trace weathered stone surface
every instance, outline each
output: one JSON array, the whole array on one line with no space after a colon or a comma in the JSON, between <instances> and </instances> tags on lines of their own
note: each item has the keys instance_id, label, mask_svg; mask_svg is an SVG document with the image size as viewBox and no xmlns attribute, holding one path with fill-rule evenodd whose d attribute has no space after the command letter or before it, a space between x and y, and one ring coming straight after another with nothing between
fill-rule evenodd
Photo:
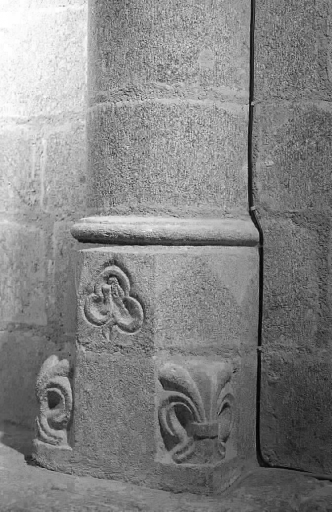
<instances>
[{"instance_id":1,"label":"weathered stone surface","mask_svg":"<svg viewBox=\"0 0 332 512\"><path fill-rule=\"evenodd\" d=\"M9 122L2 121L0 149L0 163L2 170L0 181L0 208L2 212L13 212L26 215L32 218L40 216L45 212L52 212L62 216L84 211L85 201L85 120L79 116L68 116L64 119L55 121L36 120L25 124L17 124L13 119Z\"/></svg>"},{"instance_id":2,"label":"weathered stone surface","mask_svg":"<svg viewBox=\"0 0 332 512\"><path fill-rule=\"evenodd\" d=\"M302 351L312 351L323 346L322 341L328 342L326 335L322 340L322 319L321 315L322 301L322 294L326 284L328 270L326 261L328 246L324 229L320 236L317 225L310 225L304 218L295 214L286 219L274 218L262 222L265 237L264 262L264 299L263 310L264 314L263 331L263 338L264 346L279 348L296 348ZM326 301L325 308L329 307L330 302Z\"/></svg>"},{"instance_id":3,"label":"weathered stone surface","mask_svg":"<svg viewBox=\"0 0 332 512\"><path fill-rule=\"evenodd\" d=\"M312 471L322 474L332 474L330 427L331 429L331 418L328 405L331 401L331 387L330 383L331 365L327 357L313 357L291 349L287 351L266 350L263 355L262 395L263 411L261 422L262 448L265 459L272 465L290 467Z\"/></svg>"},{"instance_id":4,"label":"weathered stone surface","mask_svg":"<svg viewBox=\"0 0 332 512\"><path fill-rule=\"evenodd\" d=\"M331 55L331 3L327 0L304 0L300 3L296 0L257 0L256 5L255 51L255 99L285 98L298 100L302 98L330 100L332 92Z\"/></svg>"},{"instance_id":5,"label":"weathered stone surface","mask_svg":"<svg viewBox=\"0 0 332 512\"><path fill-rule=\"evenodd\" d=\"M257 303L257 249L236 247L137 247L126 247L90 249L81 251L81 260L79 266L78 313L78 327L80 343L90 350L131 353L152 354L155 349L168 350L197 354L224 353L228 351L235 353L239 350L253 350L256 344L257 324L255 318ZM102 271L113 265L129 277L130 287L128 295L139 301L144 313L144 322L142 328L129 335L122 329L117 327L119 321L115 319L105 311L103 319L94 319L98 314L98 304L103 307L103 293L98 292L100 286L106 284L107 278L101 278Z\"/></svg>"},{"instance_id":6,"label":"weathered stone surface","mask_svg":"<svg viewBox=\"0 0 332 512\"><path fill-rule=\"evenodd\" d=\"M93 0L91 4L91 28L89 77L91 81L89 94L93 101L107 98L119 89L123 101L129 95L140 95L139 89L157 89L162 96L170 91L169 85L178 87L180 95L185 94L191 87L196 95L207 89L214 89L215 94L243 92L248 90L249 76L249 38L250 4L241 0L203 3L197 0L180 2L169 0L160 3L153 0L136 0L128 4L119 5L115 2L101 2Z\"/></svg>"},{"instance_id":7,"label":"weathered stone surface","mask_svg":"<svg viewBox=\"0 0 332 512\"><path fill-rule=\"evenodd\" d=\"M148 476L152 469L155 450L155 427L154 423L155 409L155 384L153 360L140 357L130 357L119 354L109 355L78 351L76 359L76 369L75 388L77 392L75 402L75 430L73 434L73 444L78 448L77 458L83 460L84 473L107 478L118 477L123 474L127 480L148 485Z\"/></svg>"},{"instance_id":8,"label":"weathered stone surface","mask_svg":"<svg viewBox=\"0 0 332 512\"><path fill-rule=\"evenodd\" d=\"M1 304L0 320L2 324L11 322L40 325L45 325L47 321L45 303L45 280L46 276L45 267L45 241L43 232L39 229L32 226L25 226L15 222L0 222L0 242L1 246L0 259L1 272L0 283Z\"/></svg>"},{"instance_id":9,"label":"weathered stone surface","mask_svg":"<svg viewBox=\"0 0 332 512\"><path fill-rule=\"evenodd\" d=\"M219 248L214 251L207 248L196 254L186 249L180 255L170 254L156 262L158 275L156 299L156 346L161 349L170 350L175 349L182 351L197 353L221 353L225 350L251 350L256 346L257 323L253 320L256 314L257 300L257 255L256 250L245 249L246 258L240 248Z\"/></svg>"},{"instance_id":10,"label":"weathered stone surface","mask_svg":"<svg viewBox=\"0 0 332 512\"><path fill-rule=\"evenodd\" d=\"M329 371L324 360L328 359L331 347L331 248L329 220L318 214L307 212L289 214L287 218L271 217L262 221L265 242L264 257L263 347L261 399L261 447L267 461L275 465L294 467L313 471L332 472L331 459L329 450L331 415L328 407L330 383Z\"/></svg>"},{"instance_id":11,"label":"weathered stone surface","mask_svg":"<svg viewBox=\"0 0 332 512\"><path fill-rule=\"evenodd\" d=\"M258 247L232 244L209 247L206 240L200 240L202 247L188 245L189 234L176 238L178 246L149 245L150 240L126 240L133 245L121 246L121 233L114 246L82 249L77 263L78 317L74 390L76 394L72 435L73 455L48 446L38 446L34 456L38 463L53 469L112 478L123 478L153 487L206 493L223 491L256 462L254 452L256 364ZM98 213L117 215L174 216L181 220L247 216L247 173L249 50L250 5L243 1L212 3L167 1L161 4L135 0L122 5L112 2L90 2L88 152L88 207ZM154 222L147 230L151 234Z\"/></svg>"},{"instance_id":12,"label":"weathered stone surface","mask_svg":"<svg viewBox=\"0 0 332 512\"><path fill-rule=\"evenodd\" d=\"M74 213L78 214L85 210L85 204L86 190L85 186L86 164L86 160L85 153L86 149L85 130L85 122L83 117L76 117L72 118L68 118L62 123L50 129L48 134L43 140L45 157L44 168L44 192L42 200L42 205L45 210L49 212L61 212L63 218Z\"/></svg>"},{"instance_id":13,"label":"weathered stone surface","mask_svg":"<svg viewBox=\"0 0 332 512\"><path fill-rule=\"evenodd\" d=\"M165 451L161 439L156 415L154 365L152 359L142 358L132 358L119 355L96 354L89 352L79 352L76 362L74 424L69 438L73 447L72 452L62 450L43 443L35 443L34 456L35 460L44 467L54 470L109 479L121 479L149 487L174 490L176 492L219 493L226 489L249 469L256 466L253 448L254 442L254 396L240 410L238 401L239 381L234 381L234 418L232 422L230 434L224 434L223 428L229 428L228 424L220 423L220 438L225 440L225 450L217 461L218 452L208 434L197 440L194 455L187 460L174 462L161 457L161 452L156 453L156 441L159 445L159 450ZM248 383L248 373L241 381L253 390L253 382ZM217 358L203 361L206 366L216 364ZM207 399L208 390L204 389L204 399ZM243 432L247 434L245 438L241 439Z\"/></svg>"},{"instance_id":14,"label":"weathered stone surface","mask_svg":"<svg viewBox=\"0 0 332 512\"><path fill-rule=\"evenodd\" d=\"M256 2L254 112L253 148L254 166L254 200L263 231L264 241L263 347L261 402L261 450L272 464L314 470L330 471L328 426L331 422L331 413L322 404L329 399L329 377L323 361L329 357L331 341L331 177L331 109L329 104L332 92L331 71L331 3L326 0L298 2L294 0L258 1Z\"/></svg>"},{"instance_id":15,"label":"weathered stone surface","mask_svg":"<svg viewBox=\"0 0 332 512\"><path fill-rule=\"evenodd\" d=\"M229 460L236 456L236 445L234 437L235 411L235 400L233 386L233 366L229 361L221 360L212 361L207 358L199 358L181 357L177 356L173 357L156 357L156 396L158 411L159 429L157 429L157 451L156 460L166 464L175 463L188 463L192 465L209 464ZM179 410L186 419L188 425L184 431Z\"/></svg>"},{"instance_id":16,"label":"weathered stone surface","mask_svg":"<svg viewBox=\"0 0 332 512\"><path fill-rule=\"evenodd\" d=\"M330 170L330 164L332 157L332 109L328 103L320 102L291 103L265 104L257 106L255 110L254 140L256 157L255 166L255 177L256 199L261 207L273 213L307 209L322 213L326 208L331 208L332 204L331 192L332 178Z\"/></svg>"},{"instance_id":17,"label":"weathered stone surface","mask_svg":"<svg viewBox=\"0 0 332 512\"><path fill-rule=\"evenodd\" d=\"M89 120L88 168L91 177L89 205L107 213L121 213L176 212L183 215L223 215L230 212L241 212L245 215L247 208L247 107L233 103L224 104L205 100L170 100L135 102L123 102L118 105L109 104L94 108L90 113Z\"/></svg>"},{"instance_id":18,"label":"weathered stone surface","mask_svg":"<svg viewBox=\"0 0 332 512\"><path fill-rule=\"evenodd\" d=\"M89 99L88 136L89 206L98 213L115 214L169 214L179 216L206 216L247 213L247 147L250 4L242 0L207 3L185 1L181 3L136 0L120 7L116 2L91 2L89 57Z\"/></svg>"},{"instance_id":19,"label":"weathered stone surface","mask_svg":"<svg viewBox=\"0 0 332 512\"><path fill-rule=\"evenodd\" d=\"M35 116L41 114L60 114L65 110L81 112L84 105L86 85L86 65L84 41L86 33L86 11L83 6L79 9L42 10L32 9L17 10L13 13L9 12L2 12L0 21L1 31L0 44L3 49L1 53L0 62L2 72L0 80L0 114L7 116Z\"/></svg>"},{"instance_id":20,"label":"weathered stone surface","mask_svg":"<svg viewBox=\"0 0 332 512\"><path fill-rule=\"evenodd\" d=\"M38 208L40 200L41 179L40 178L41 173L40 158L42 148L35 132L26 126L21 126L11 121L11 123L1 123L0 150L0 164L1 168L0 185L0 209L1 213L13 211L18 211L31 213L33 209Z\"/></svg>"},{"instance_id":21,"label":"weathered stone surface","mask_svg":"<svg viewBox=\"0 0 332 512\"><path fill-rule=\"evenodd\" d=\"M52 469L107 478L123 478L152 487L205 493L223 491L249 467L255 464L255 407L257 312L257 247L133 246L110 246L80 250L77 267L78 327L73 388L75 393L73 420L68 439L73 453L61 450L46 443L36 443L34 456L41 465Z\"/></svg>"}]
</instances>

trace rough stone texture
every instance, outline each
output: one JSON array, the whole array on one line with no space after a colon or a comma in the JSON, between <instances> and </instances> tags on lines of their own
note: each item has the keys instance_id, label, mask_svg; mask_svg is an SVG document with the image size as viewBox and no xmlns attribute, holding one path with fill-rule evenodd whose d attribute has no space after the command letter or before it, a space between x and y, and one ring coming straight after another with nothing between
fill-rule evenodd
<instances>
[{"instance_id":1,"label":"rough stone texture","mask_svg":"<svg viewBox=\"0 0 332 512\"><path fill-rule=\"evenodd\" d=\"M270 464L331 473L332 463L329 434L332 418L329 407L331 380L328 363L331 346L332 297L331 292L331 107L331 2L323 0L299 2L295 0L260 1L256 1L254 146L254 200L262 226L264 239L263 347L261 401L261 450L263 456Z\"/></svg>"},{"instance_id":2,"label":"rough stone texture","mask_svg":"<svg viewBox=\"0 0 332 512\"><path fill-rule=\"evenodd\" d=\"M320 240L317 224L299 223L298 215L294 214L283 218L264 220L262 224L265 236L265 244L264 259L265 267L264 323L263 327L264 337L264 350L282 350L289 351L294 350L304 353L314 353L318 348L323 349L329 341L328 332L323 332L323 320L321 313L322 288L325 282L325 294L328 283L327 269L324 263L324 255L328 250L328 245L323 232Z\"/></svg>"},{"instance_id":3,"label":"rough stone texture","mask_svg":"<svg viewBox=\"0 0 332 512\"><path fill-rule=\"evenodd\" d=\"M331 373L331 364L326 354L325 360L314 356L300 355L295 359L292 351L287 352L281 351L263 354L264 377L262 383L262 396L264 407L261 424L261 428L264 433L264 456L271 465L278 465L282 459L283 465L287 467L300 468L305 467L317 473L332 475L330 424L327 404L331 401L331 388L329 384Z\"/></svg>"},{"instance_id":4,"label":"rough stone texture","mask_svg":"<svg viewBox=\"0 0 332 512\"><path fill-rule=\"evenodd\" d=\"M93 36L90 47L92 53L89 74L91 78L90 98L97 99L115 93L114 89L126 89L129 85L134 89L147 84L164 89L166 85L182 87L197 87L197 94L201 93L200 86L216 87L220 91L226 89L244 92L248 88L249 55L248 38L249 34L250 4L239 0L231 3L227 0L220 2L199 2L198 0L181 2L170 0L158 4L152 0L136 0L130 4L120 5L116 2L102 2L91 0L91 27ZM112 44L116 50L112 52Z\"/></svg>"},{"instance_id":5,"label":"rough stone texture","mask_svg":"<svg viewBox=\"0 0 332 512\"><path fill-rule=\"evenodd\" d=\"M34 457L44 467L77 474L120 479L159 488L202 493L221 492L251 467L256 465L255 446L256 355L258 310L258 247L130 246L82 249L78 255L77 272L77 340L73 375L74 407L72 421L64 426L59 435L67 436L72 450L65 450L37 440L35 444ZM174 402L173 414L168 407ZM167 391L172 393L168 404ZM167 395L163 407L161 400Z\"/></svg>"},{"instance_id":6,"label":"rough stone texture","mask_svg":"<svg viewBox=\"0 0 332 512\"><path fill-rule=\"evenodd\" d=\"M69 217L75 212L81 212L85 203L85 188L86 174L85 163L86 159L85 128L85 122L83 116L68 116L61 125L55 128L44 141L46 156L45 161L45 184L44 207L47 212L52 212L56 211L61 212L62 218Z\"/></svg>"},{"instance_id":7,"label":"rough stone texture","mask_svg":"<svg viewBox=\"0 0 332 512\"><path fill-rule=\"evenodd\" d=\"M256 343L256 332L257 324L253 317L257 313L255 309L257 305L257 248L219 247L118 247L113 249L106 248L82 250L78 272L79 280L78 297L78 327L81 344L90 350L98 351L117 352L123 348L126 353L150 354L156 348L168 351L174 349L180 353L198 355L215 353L224 354L226 350L235 353L239 350L252 350ZM88 321L83 311L86 297L94 291L93 287L101 271L106 267L108 262L114 262L129 275L131 286L130 295L140 299L144 312L144 324L134 337L116 329L112 330L112 343L105 339L102 330Z\"/></svg>"},{"instance_id":8,"label":"rough stone texture","mask_svg":"<svg viewBox=\"0 0 332 512\"><path fill-rule=\"evenodd\" d=\"M332 153L332 106L327 102L305 101L301 102L280 102L277 109L275 103L264 102L255 108L255 125L257 137L256 179L257 197L260 202L260 207L281 214L290 211L308 210L323 214L328 212L332 205L331 192L331 186L332 178L329 169Z\"/></svg>"},{"instance_id":9,"label":"rough stone texture","mask_svg":"<svg viewBox=\"0 0 332 512\"><path fill-rule=\"evenodd\" d=\"M1 214L5 214L9 209L24 211L28 211L38 207L39 200L42 186L40 176L42 171L41 166L41 159L42 147L35 134L26 124L18 125L14 120L2 119L1 122L0 153L1 176L0 179L0 210Z\"/></svg>"},{"instance_id":10,"label":"rough stone texture","mask_svg":"<svg viewBox=\"0 0 332 512\"><path fill-rule=\"evenodd\" d=\"M179 211L187 215L222 215L226 213L240 211L244 212L247 199L247 115L248 107L196 100L190 101L169 99L144 103L127 102L121 105L95 107L90 115L89 171L93 174L95 196L105 209L108 201L113 213L130 206L130 211L146 212L155 210L169 213ZM114 171L121 168L121 174Z\"/></svg>"},{"instance_id":11,"label":"rough stone texture","mask_svg":"<svg viewBox=\"0 0 332 512\"><path fill-rule=\"evenodd\" d=\"M76 239L82 242L95 243L133 245L211 245L256 247L260 238L257 230L250 218L242 219L225 218L219 219L203 218L199 219L155 216L127 216L102 216L83 218L71 228L71 232Z\"/></svg>"},{"instance_id":12,"label":"rough stone texture","mask_svg":"<svg viewBox=\"0 0 332 512\"><path fill-rule=\"evenodd\" d=\"M331 3L327 0L303 0L300 5L297 0L257 0L256 4L255 51L255 95L256 101L287 100L331 100L332 89L331 80Z\"/></svg>"},{"instance_id":13,"label":"rough stone texture","mask_svg":"<svg viewBox=\"0 0 332 512\"><path fill-rule=\"evenodd\" d=\"M0 108L0 114L4 116L31 116L60 115L66 112L82 112L85 97L86 85L86 60L84 59L86 39L86 12L83 5L74 6L63 2L63 8L53 9L50 5L46 8L40 9L33 6L1 13L1 46L4 50L1 55L1 66L3 70L0 86L1 103Z\"/></svg>"},{"instance_id":14,"label":"rough stone texture","mask_svg":"<svg viewBox=\"0 0 332 512\"><path fill-rule=\"evenodd\" d=\"M47 321L45 303L46 296L44 283L46 278L45 265L45 245L44 233L37 227L25 226L17 222L3 221L0 225L0 242L1 246L0 263L2 270L0 280L1 306L0 319L2 326L13 321L25 324L45 325ZM26 253L30 248L30 258L26 259Z\"/></svg>"},{"instance_id":15,"label":"rough stone texture","mask_svg":"<svg viewBox=\"0 0 332 512\"><path fill-rule=\"evenodd\" d=\"M1 363L0 382L0 418L32 426L36 414L35 379L42 362L51 354L61 350L64 354L70 352L70 340L73 336L75 317L75 302L67 292L75 289L70 264L70 249L72 245L70 234L70 222L80 217L85 210L85 137L86 51L87 22L86 1L78 0L51 1L45 0L25 0L14 2L3 0L0 4L0 44L2 49L0 57L1 74L0 79L0 268L1 307L0 320L1 341L0 356Z\"/></svg>"},{"instance_id":16,"label":"rough stone texture","mask_svg":"<svg viewBox=\"0 0 332 512\"><path fill-rule=\"evenodd\" d=\"M188 216L220 216L247 212L247 121L248 107L250 3L242 0L215 2L174 2L170 0L160 2L136 0L123 5L113 1L91 2L89 61L89 103L88 132L89 206L96 211L108 214L148 213Z\"/></svg>"},{"instance_id":17,"label":"rough stone texture","mask_svg":"<svg viewBox=\"0 0 332 512\"><path fill-rule=\"evenodd\" d=\"M329 512L332 508L332 484L294 471L259 468L250 473L221 497L205 497L186 493L176 494L160 490L153 490L119 481L110 481L100 480L89 477L80 477L53 472L26 464L23 454L29 455L31 451L31 440L34 433L15 428L7 423L1 426L0 460L1 480L0 484L1 512L42 512L49 510L60 512L67 510L74 512L135 512L139 511L150 512Z\"/></svg>"}]
</instances>

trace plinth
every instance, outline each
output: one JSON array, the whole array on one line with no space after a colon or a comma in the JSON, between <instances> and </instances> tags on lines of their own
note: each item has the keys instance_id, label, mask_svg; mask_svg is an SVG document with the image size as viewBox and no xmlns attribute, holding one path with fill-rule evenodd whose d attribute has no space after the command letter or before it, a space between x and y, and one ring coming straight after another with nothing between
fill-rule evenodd
<instances>
[{"instance_id":1,"label":"plinth","mask_svg":"<svg viewBox=\"0 0 332 512\"><path fill-rule=\"evenodd\" d=\"M43 364L37 383L37 392L40 402L34 458L40 465L54 470L111 479L120 479L156 488L205 493L222 491L255 464L256 368L258 306L258 235L250 220L150 218L151 217L108 217L84 219L73 228L73 234L82 243L77 262L77 338L74 360L59 360L54 355Z\"/></svg>"}]
</instances>

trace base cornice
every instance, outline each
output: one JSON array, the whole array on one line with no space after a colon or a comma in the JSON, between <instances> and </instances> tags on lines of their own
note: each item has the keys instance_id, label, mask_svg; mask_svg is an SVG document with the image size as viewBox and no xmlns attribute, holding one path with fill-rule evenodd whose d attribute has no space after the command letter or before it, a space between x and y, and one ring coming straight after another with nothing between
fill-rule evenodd
<instances>
[{"instance_id":1,"label":"base cornice","mask_svg":"<svg viewBox=\"0 0 332 512\"><path fill-rule=\"evenodd\" d=\"M259 242L259 234L250 218L245 219L231 218L188 218L141 216L102 216L83 218L73 226L71 233L78 241L86 243L143 245L208 245L231 246L256 246Z\"/></svg>"}]
</instances>

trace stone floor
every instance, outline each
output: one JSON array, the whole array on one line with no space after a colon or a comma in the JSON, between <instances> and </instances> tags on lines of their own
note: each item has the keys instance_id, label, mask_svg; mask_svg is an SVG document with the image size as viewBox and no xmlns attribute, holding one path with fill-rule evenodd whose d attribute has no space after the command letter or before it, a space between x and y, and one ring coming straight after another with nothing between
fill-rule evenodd
<instances>
[{"instance_id":1,"label":"stone floor","mask_svg":"<svg viewBox=\"0 0 332 512\"><path fill-rule=\"evenodd\" d=\"M0 512L37 512L41 511L54 512L98 511L123 512L249 512L332 512L332 482L316 479L298 472L274 469L260 468L249 474L240 482L221 497L207 497L185 494L173 495L169 492L152 490L114 481L107 481L83 477L78 477L51 472L28 464L24 458L30 454L32 433L23 429L5 424L2 429L0 435Z\"/></svg>"}]
</instances>

